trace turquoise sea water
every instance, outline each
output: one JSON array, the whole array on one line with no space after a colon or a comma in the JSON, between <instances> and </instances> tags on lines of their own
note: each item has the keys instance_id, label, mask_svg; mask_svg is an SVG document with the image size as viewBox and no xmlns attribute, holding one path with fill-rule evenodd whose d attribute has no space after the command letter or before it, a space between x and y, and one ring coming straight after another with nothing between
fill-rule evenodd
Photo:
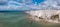
<instances>
[{"instance_id":1,"label":"turquoise sea water","mask_svg":"<svg viewBox=\"0 0 60 27\"><path fill-rule=\"evenodd\" d=\"M0 12L0 27L59 27L57 26L44 26L40 24L39 26L37 23L31 23L33 24L29 23L28 19L27 21L28 15L26 13L22 12Z\"/></svg>"},{"instance_id":2,"label":"turquoise sea water","mask_svg":"<svg viewBox=\"0 0 60 27\"><path fill-rule=\"evenodd\" d=\"M0 12L0 27L33 27L35 25L32 26L29 22L28 24L27 16L29 16L25 13L23 12Z\"/></svg>"}]
</instances>

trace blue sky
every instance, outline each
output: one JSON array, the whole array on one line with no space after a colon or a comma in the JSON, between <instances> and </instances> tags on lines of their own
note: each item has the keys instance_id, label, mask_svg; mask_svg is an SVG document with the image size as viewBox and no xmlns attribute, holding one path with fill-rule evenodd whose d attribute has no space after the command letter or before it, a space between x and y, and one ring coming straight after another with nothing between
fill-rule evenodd
<instances>
[{"instance_id":1,"label":"blue sky","mask_svg":"<svg viewBox=\"0 0 60 27\"><path fill-rule=\"evenodd\" d=\"M38 2L36 3L38 4L44 1L45 0L32 0L32 3ZM4 0L4 2L0 2L0 5L3 5L7 3L9 1L5 0L7 1ZM22 2L22 0L13 0L17 2ZM3 0L0 0L1 1Z\"/></svg>"},{"instance_id":2,"label":"blue sky","mask_svg":"<svg viewBox=\"0 0 60 27\"><path fill-rule=\"evenodd\" d=\"M32 0L32 3L38 2L36 3L38 4L42 2L46 0ZM15 1L21 2L23 0L17 0Z\"/></svg>"},{"instance_id":3,"label":"blue sky","mask_svg":"<svg viewBox=\"0 0 60 27\"><path fill-rule=\"evenodd\" d=\"M46 0L32 0L34 4L36 1L38 5L40 3Z\"/></svg>"},{"instance_id":4,"label":"blue sky","mask_svg":"<svg viewBox=\"0 0 60 27\"><path fill-rule=\"evenodd\" d=\"M2 2L0 2L0 6L2 9L2 10L6 9L5 10L7 9L1 7L1 6L5 7L4 5L8 5L8 2L11 0L7 1L9 0L0 0L0 1L4 1ZM34 5L36 1L37 3L37 5L45 0L32 0L32 2ZM17 2L18 2L18 3L23 1L21 0L12 0ZM16 4L17 3L13 4L14 5L18 6ZM19 7L20 4L18 4ZM27 1L28 0L26 0L26 1ZM12 7L13 7L14 6L12 6ZM8 7L6 7L6 8L7 8ZM1 10L1 9L0 8L0 10ZM12 8L12 10L13 10L13 9ZM22 10L23 10L23 9L22 8ZM26 10L27 10L27 9L26 8Z\"/></svg>"}]
</instances>

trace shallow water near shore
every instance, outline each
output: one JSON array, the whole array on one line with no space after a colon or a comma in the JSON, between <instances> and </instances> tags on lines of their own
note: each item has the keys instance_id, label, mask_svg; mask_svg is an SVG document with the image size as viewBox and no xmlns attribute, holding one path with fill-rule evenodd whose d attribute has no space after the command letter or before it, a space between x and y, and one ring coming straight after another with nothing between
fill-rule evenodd
<instances>
[{"instance_id":1,"label":"shallow water near shore","mask_svg":"<svg viewBox=\"0 0 60 27\"><path fill-rule=\"evenodd\" d=\"M27 14L24 12L0 12L0 27L60 27L60 25L56 25L52 26L54 25L50 26L47 25L45 26L41 24L38 24L34 22L32 24L30 23L29 22L27 18L28 18L28 14Z\"/></svg>"}]
</instances>

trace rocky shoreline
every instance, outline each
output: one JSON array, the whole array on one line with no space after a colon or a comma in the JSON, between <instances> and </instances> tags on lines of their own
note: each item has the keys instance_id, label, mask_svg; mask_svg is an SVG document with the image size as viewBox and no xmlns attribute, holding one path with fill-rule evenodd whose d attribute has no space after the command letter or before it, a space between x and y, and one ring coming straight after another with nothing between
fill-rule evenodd
<instances>
[{"instance_id":1,"label":"rocky shoreline","mask_svg":"<svg viewBox=\"0 0 60 27\"><path fill-rule=\"evenodd\" d=\"M35 11L27 11L27 12L29 15L29 21L32 21L40 23L51 24L60 24L60 10L39 10Z\"/></svg>"}]
</instances>

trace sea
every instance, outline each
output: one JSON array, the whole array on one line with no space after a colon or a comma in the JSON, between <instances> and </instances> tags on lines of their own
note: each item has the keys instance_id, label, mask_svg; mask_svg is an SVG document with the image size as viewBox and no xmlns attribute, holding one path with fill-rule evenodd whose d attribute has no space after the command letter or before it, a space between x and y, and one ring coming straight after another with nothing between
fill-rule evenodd
<instances>
[{"instance_id":1,"label":"sea","mask_svg":"<svg viewBox=\"0 0 60 27\"><path fill-rule=\"evenodd\" d=\"M16 12L17 11L13 12L7 11L9 12L5 11L4 12L0 12L0 27L60 27L60 25L50 26L46 25L48 26L41 25L43 24L38 24L33 22L32 25L30 22L29 24L28 18L28 14L24 12L26 11L22 11Z\"/></svg>"}]
</instances>

